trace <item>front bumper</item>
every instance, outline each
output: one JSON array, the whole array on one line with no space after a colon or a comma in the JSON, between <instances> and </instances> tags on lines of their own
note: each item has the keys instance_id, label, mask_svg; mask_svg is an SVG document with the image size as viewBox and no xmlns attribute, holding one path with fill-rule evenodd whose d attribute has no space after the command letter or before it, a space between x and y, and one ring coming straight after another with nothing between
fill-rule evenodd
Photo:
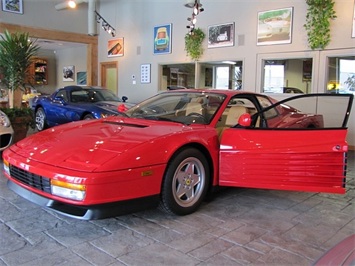
<instances>
[{"instance_id":1,"label":"front bumper","mask_svg":"<svg viewBox=\"0 0 355 266\"><path fill-rule=\"evenodd\" d=\"M77 219L86 220L91 220L107 218L134 212L157 207L159 203L159 195L156 195L139 198L128 200L116 202L86 206L81 206L69 204L53 200L40 195L30 191L20 186L11 180L8 180L7 184L10 189L17 194L26 199L40 206L51 210L61 214L65 216Z\"/></svg>"}]
</instances>

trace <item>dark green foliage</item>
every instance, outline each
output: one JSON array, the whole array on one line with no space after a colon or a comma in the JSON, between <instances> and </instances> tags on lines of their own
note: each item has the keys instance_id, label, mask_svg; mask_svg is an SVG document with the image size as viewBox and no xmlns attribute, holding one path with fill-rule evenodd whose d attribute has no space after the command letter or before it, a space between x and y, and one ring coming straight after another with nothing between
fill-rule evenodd
<instances>
[{"instance_id":1,"label":"dark green foliage","mask_svg":"<svg viewBox=\"0 0 355 266\"><path fill-rule=\"evenodd\" d=\"M39 48L33 41L30 41L28 33L10 33L6 30L2 36L1 34L0 45L0 72L2 75L1 83L8 89L13 91L19 88L24 88L26 79L28 74L28 70L32 62L32 57L35 56Z\"/></svg>"},{"instance_id":2,"label":"dark green foliage","mask_svg":"<svg viewBox=\"0 0 355 266\"><path fill-rule=\"evenodd\" d=\"M191 33L192 34L188 33L185 35L185 49L187 53L187 55L191 57L191 59L197 61L202 55L204 50L202 46L202 43L205 37L205 34L201 29L197 28Z\"/></svg>"},{"instance_id":3,"label":"dark green foliage","mask_svg":"<svg viewBox=\"0 0 355 266\"><path fill-rule=\"evenodd\" d=\"M334 10L334 0L306 0L308 7L306 17L306 24L304 24L304 28L306 29L308 38L308 43L311 49L323 49L329 44L331 39L330 30L330 21L336 18L336 13Z\"/></svg>"}]
</instances>

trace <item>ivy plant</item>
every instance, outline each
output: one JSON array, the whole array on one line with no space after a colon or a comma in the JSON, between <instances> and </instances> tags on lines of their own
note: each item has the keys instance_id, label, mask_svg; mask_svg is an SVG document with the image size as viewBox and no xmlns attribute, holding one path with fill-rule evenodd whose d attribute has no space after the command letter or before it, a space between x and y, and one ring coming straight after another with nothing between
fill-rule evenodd
<instances>
[{"instance_id":1,"label":"ivy plant","mask_svg":"<svg viewBox=\"0 0 355 266\"><path fill-rule=\"evenodd\" d=\"M205 38L205 34L200 28L196 28L191 32L186 34L185 37L185 49L187 53L187 55L191 57L191 59L197 61L202 55L204 51L203 46L202 48L202 43Z\"/></svg>"},{"instance_id":2,"label":"ivy plant","mask_svg":"<svg viewBox=\"0 0 355 266\"><path fill-rule=\"evenodd\" d=\"M307 5L308 5L306 17L306 23L303 25L307 32L308 42L309 46L312 50L317 49L323 49L329 44L331 39L330 30L330 21L336 18L336 13L334 9L334 0L306 0Z\"/></svg>"}]
</instances>

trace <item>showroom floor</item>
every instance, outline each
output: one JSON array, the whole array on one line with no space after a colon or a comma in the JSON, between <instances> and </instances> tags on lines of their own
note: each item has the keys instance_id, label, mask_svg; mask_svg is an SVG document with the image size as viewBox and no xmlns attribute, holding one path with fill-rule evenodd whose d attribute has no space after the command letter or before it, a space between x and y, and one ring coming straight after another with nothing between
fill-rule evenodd
<instances>
[{"instance_id":1,"label":"showroom floor","mask_svg":"<svg viewBox=\"0 0 355 266\"><path fill-rule=\"evenodd\" d=\"M199 211L189 216L177 217L165 214L156 209L104 220L84 221L67 218L42 209L18 196L8 189L3 174L0 175L0 265L159 265L310 265L327 250L346 237L354 233L355 223L354 193L355 185L355 152L349 152L348 191L346 195L335 195L249 189L228 189L218 194L212 201L205 203Z\"/></svg>"}]
</instances>

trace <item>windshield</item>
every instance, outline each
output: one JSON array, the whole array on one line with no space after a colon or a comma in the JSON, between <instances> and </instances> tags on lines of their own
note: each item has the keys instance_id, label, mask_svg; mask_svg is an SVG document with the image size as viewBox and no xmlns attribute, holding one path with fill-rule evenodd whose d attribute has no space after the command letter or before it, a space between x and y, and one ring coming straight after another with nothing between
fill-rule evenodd
<instances>
[{"instance_id":1,"label":"windshield","mask_svg":"<svg viewBox=\"0 0 355 266\"><path fill-rule=\"evenodd\" d=\"M126 114L131 117L156 120L169 121L187 124L209 124L224 100L226 96L222 94L203 92L170 91L170 92L161 93L145 101L126 111Z\"/></svg>"},{"instance_id":2,"label":"windshield","mask_svg":"<svg viewBox=\"0 0 355 266\"><path fill-rule=\"evenodd\" d=\"M121 100L112 92L108 90L104 89L77 89L72 91L71 90L70 96L71 102L82 103L93 103L103 101L110 101L121 102ZM63 93L59 92L58 92L56 96L60 96L63 97L64 95Z\"/></svg>"}]
</instances>

